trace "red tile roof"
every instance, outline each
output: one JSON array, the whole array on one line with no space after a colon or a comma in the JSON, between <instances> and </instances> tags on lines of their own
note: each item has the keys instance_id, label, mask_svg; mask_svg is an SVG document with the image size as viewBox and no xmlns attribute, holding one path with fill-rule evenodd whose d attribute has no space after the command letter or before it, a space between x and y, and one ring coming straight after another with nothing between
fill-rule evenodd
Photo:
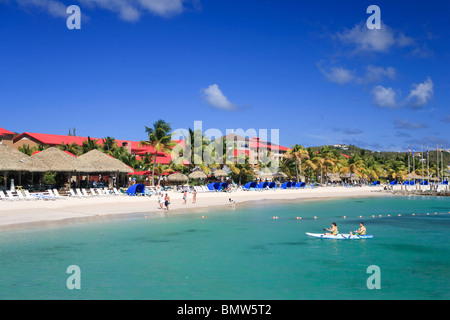
<instances>
[{"instance_id":1,"label":"red tile roof","mask_svg":"<svg viewBox=\"0 0 450 320\"><path fill-rule=\"evenodd\" d=\"M280 145L272 144L272 143L261 140L258 138L255 137L250 139L250 149L254 149L265 148L268 150L272 150L272 148L274 148L278 147L278 150L281 151L287 151L291 149Z\"/></svg>"},{"instance_id":2,"label":"red tile roof","mask_svg":"<svg viewBox=\"0 0 450 320\"><path fill-rule=\"evenodd\" d=\"M0 127L0 136L3 135L13 135L16 134L10 131Z\"/></svg>"},{"instance_id":3,"label":"red tile roof","mask_svg":"<svg viewBox=\"0 0 450 320\"><path fill-rule=\"evenodd\" d=\"M38 133L25 132L15 137L13 141L16 142L24 138L33 139L45 145L53 146L60 145L63 143L68 144L74 143L81 146L83 142L87 140L87 137L60 135ZM143 145L139 146L140 141L120 140L116 140L118 146L122 146L127 143L131 148L131 152L137 154L154 153L155 151L154 147L150 145ZM103 139L95 138L90 137L93 140L97 139L97 144L101 145L103 143ZM158 156L163 156L166 155L162 152L158 152ZM179 143L183 140L177 140L175 142Z\"/></svg>"}]
</instances>

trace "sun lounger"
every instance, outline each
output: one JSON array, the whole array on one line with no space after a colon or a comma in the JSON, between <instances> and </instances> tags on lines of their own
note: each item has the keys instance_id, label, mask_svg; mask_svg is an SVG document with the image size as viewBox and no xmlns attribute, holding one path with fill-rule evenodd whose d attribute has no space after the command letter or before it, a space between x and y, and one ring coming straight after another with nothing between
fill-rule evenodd
<instances>
[{"instance_id":1,"label":"sun lounger","mask_svg":"<svg viewBox=\"0 0 450 320\"><path fill-rule=\"evenodd\" d=\"M39 200L39 197L37 197L33 195L30 194L29 190L24 190L25 198L31 200Z\"/></svg>"},{"instance_id":2,"label":"sun lounger","mask_svg":"<svg viewBox=\"0 0 450 320\"><path fill-rule=\"evenodd\" d=\"M73 189L69 189L70 196L73 197L79 197L81 196L76 193L75 192Z\"/></svg>"},{"instance_id":3,"label":"sun lounger","mask_svg":"<svg viewBox=\"0 0 450 320\"><path fill-rule=\"evenodd\" d=\"M54 196L60 199L68 199L68 196L64 196L60 195L58 190L55 188L54 187L53 192Z\"/></svg>"},{"instance_id":4,"label":"sun lounger","mask_svg":"<svg viewBox=\"0 0 450 320\"><path fill-rule=\"evenodd\" d=\"M5 201L12 201L12 199L11 199L4 194L3 190L0 190L0 198Z\"/></svg>"},{"instance_id":5,"label":"sun lounger","mask_svg":"<svg viewBox=\"0 0 450 320\"><path fill-rule=\"evenodd\" d=\"M16 201L20 200L19 197L15 197L12 193L12 191L6 191L8 198L12 201Z\"/></svg>"}]
</instances>

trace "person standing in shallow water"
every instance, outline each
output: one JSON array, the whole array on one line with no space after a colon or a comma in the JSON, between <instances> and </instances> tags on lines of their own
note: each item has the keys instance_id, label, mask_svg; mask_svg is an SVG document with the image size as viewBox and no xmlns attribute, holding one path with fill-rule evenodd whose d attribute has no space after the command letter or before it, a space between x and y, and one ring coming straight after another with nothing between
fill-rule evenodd
<instances>
[{"instance_id":1,"label":"person standing in shallow water","mask_svg":"<svg viewBox=\"0 0 450 320\"><path fill-rule=\"evenodd\" d=\"M193 199L192 203L195 204L196 202L197 191L194 189L193 194Z\"/></svg>"},{"instance_id":2,"label":"person standing in shallow water","mask_svg":"<svg viewBox=\"0 0 450 320\"><path fill-rule=\"evenodd\" d=\"M166 192L164 200L166 201L164 202L166 210L169 211L170 198Z\"/></svg>"}]
</instances>

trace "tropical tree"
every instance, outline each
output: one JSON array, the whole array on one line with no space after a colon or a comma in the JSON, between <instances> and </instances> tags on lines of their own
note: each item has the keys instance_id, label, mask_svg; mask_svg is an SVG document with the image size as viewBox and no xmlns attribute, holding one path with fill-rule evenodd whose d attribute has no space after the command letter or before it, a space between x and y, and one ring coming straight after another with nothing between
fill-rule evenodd
<instances>
[{"instance_id":1,"label":"tropical tree","mask_svg":"<svg viewBox=\"0 0 450 320\"><path fill-rule=\"evenodd\" d=\"M115 138L108 136L104 138L103 137L102 142L103 142L101 148L103 152L111 155L111 154L116 147L117 149L117 143L115 139Z\"/></svg>"},{"instance_id":2,"label":"tropical tree","mask_svg":"<svg viewBox=\"0 0 450 320\"><path fill-rule=\"evenodd\" d=\"M97 143L99 139L92 139L88 136L87 138L88 139L83 141L81 149L83 154L88 152L92 150L96 150L100 149L100 145Z\"/></svg>"},{"instance_id":3,"label":"tropical tree","mask_svg":"<svg viewBox=\"0 0 450 320\"><path fill-rule=\"evenodd\" d=\"M243 177L245 182L246 181L253 180L254 176L254 170L253 165L249 163L249 157L246 155L238 155L238 159L239 158L237 162L232 164L228 164L229 167L232 172L232 175L234 175L234 178L237 178L240 186L241 184Z\"/></svg>"},{"instance_id":4,"label":"tropical tree","mask_svg":"<svg viewBox=\"0 0 450 320\"><path fill-rule=\"evenodd\" d=\"M348 160L346 165L343 166L340 171L341 174L345 174L350 173L350 180L352 175L354 173L357 177L361 177L360 178L364 176L365 166L364 160L362 159L357 155L352 155Z\"/></svg>"},{"instance_id":5,"label":"tropical tree","mask_svg":"<svg viewBox=\"0 0 450 320\"><path fill-rule=\"evenodd\" d=\"M77 156L81 154L82 153L81 150L80 146L74 142L70 144L65 144L64 141L61 145L57 146L59 149L63 151L67 151Z\"/></svg>"},{"instance_id":6,"label":"tropical tree","mask_svg":"<svg viewBox=\"0 0 450 320\"><path fill-rule=\"evenodd\" d=\"M18 148L18 150L25 154L29 156L33 156L32 155L35 150L34 148L27 144L24 144Z\"/></svg>"},{"instance_id":7,"label":"tropical tree","mask_svg":"<svg viewBox=\"0 0 450 320\"><path fill-rule=\"evenodd\" d=\"M154 147L155 151L153 160L152 173L152 177L154 177L155 169L157 154L159 152L169 153L173 150L171 149L177 144L171 140L171 132L172 130L170 124L163 120L159 120L154 123L152 128L145 126L145 131L148 135L148 140L144 141L141 141L139 145L150 145ZM154 179L152 179L152 186L156 185Z\"/></svg>"},{"instance_id":8,"label":"tropical tree","mask_svg":"<svg viewBox=\"0 0 450 320\"><path fill-rule=\"evenodd\" d=\"M294 145L291 145L291 149L286 152L285 158L289 160L293 160L295 163L296 172L296 176L297 182L300 182L300 179L299 174L302 175L302 159L310 159L310 157L308 151L302 146L298 144Z\"/></svg>"}]
</instances>

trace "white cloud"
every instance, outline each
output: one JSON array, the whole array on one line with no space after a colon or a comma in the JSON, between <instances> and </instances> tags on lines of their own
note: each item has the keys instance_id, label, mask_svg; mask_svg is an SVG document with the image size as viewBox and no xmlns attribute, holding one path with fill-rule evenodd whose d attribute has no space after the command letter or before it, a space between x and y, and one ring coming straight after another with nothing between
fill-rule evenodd
<instances>
[{"instance_id":1,"label":"white cloud","mask_svg":"<svg viewBox=\"0 0 450 320\"><path fill-rule=\"evenodd\" d=\"M35 7L45 10L47 13L55 17L61 17L66 18L70 15L66 13L67 7L67 6L60 2L52 0L16 0L20 7L24 8Z\"/></svg>"},{"instance_id":2,"label":"white cloud","mask_svg":"<svg viewBox=\"0 0 450 320\"><path fill-rule=\"evenodd\" d=\"M237 105L229 101L227 97L222 92L217 84L213 84L208 87L201 90L201 93L203 98L208 105L212 107L217 109L229 111L238 109Z\"/></svg>"},{"instance_id":3,"label":"white cloud","mask_svg":"<svg viewBox=\"0 0 450 320\"><path fill-rule=\"evenodd\" d=\"M412 108L417 109L422 107L426 104L432 99L434 92L433 88L434 84L429 76L423 83L413 84L413 88L410 92L409 96L407 98L407 104Z\"/></svg>"},{"instance_id":4,"label":"white cloud","mask_svg":"<svg viewBox=\"0 0 450 320\"><path fill-rule=\"evenodd\" d=\"M373 102L376 106L381 107L390 108L403 107L407 107L415 109L420 109L430 101L433 97L433 82L429 76L423 83L413 84L409 94L406 98L401 101L399 99L401 94L397 94L391 87L387 88L379 85L374 88L371 93L374 97Z\"/></svg>"},{"instance_id":5,"label":"white cloud","mask_svg":"<svg viewBox=\"0 0 450 320\"><path fill-rule=\"evenodd\" d=\"M344 43L350 44L355 46L355 52L388 52L393 46L402 47L409 46L414 44L414 39L406 36L402 33L395 32L392 28L383 23L381 25L381 29L375 29L371 30L367 28L365 23L355 25L352 29L347 29L341 33L337 33L337 38Z\"/></svg>"},{"instance_id":6,"label":"white cloud","mask_svg":"<svg viewBox=\"0 0 450 320\"><path fill-rule=\"evenodd\" d=\"M329 81L337 83L342 85L351 82L355 78L352 71L349 70L342 67L331 67L327 70L319 65L319 69L322 73Z\"/></svg>"},{"instance_id":7,"label":"white cloud","mask_svg":"<svg viewBox=\"0 0 450 320\"><path fill-rule=\"evenodd\" d=\"M391 80L395 79L397 73L395 68L390 66L385 68L371 65L367 65L366 72L364 76L357 79L357 83L361 84L377 82L381 81L385 78L391 79Z\"/></svg>"},{"instance_id":8,"label":"white cloud","mask_svg":"<svg viewBox=\"0 0 450 320\"><path fill-rule=\"evenodd\" d=\"M390 87L386 88L380 85L377 85L372 91L373 98L373 102L376 106L386 108L396 108L397 106L396 94L394 90Z\"/></svg>"},{"instance_id":9,"label":"white cloud","mask_svg":"<svg viewBox=\"0 0 450 320\"><path fill-rule=\"evenodd\" d=\"M84 8L101 8L118 14L120 19L130 22L138 21L144 13L149 13L164 17L182 13L184 9L184 4L190 2L195 6L197 6L198 0L78 0L82 6L81 9L83 15ZM67 6L61 2L54 0L15 0L22 8L37 7L45 9L51 16L67 18L68 14L66 12Z\"/></svg>"}]
</instances>

